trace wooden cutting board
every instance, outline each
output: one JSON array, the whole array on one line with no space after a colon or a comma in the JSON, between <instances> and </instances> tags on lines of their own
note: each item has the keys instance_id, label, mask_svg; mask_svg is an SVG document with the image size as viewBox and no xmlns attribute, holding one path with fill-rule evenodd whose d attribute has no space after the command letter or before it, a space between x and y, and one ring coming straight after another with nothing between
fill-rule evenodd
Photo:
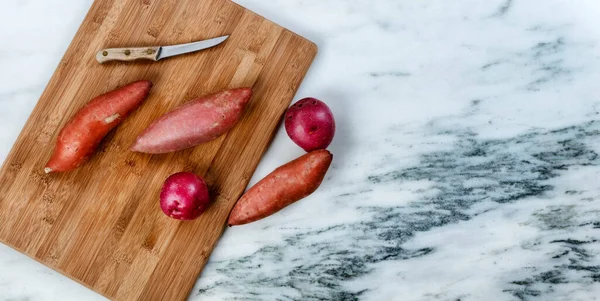
<instances>
[{"instance_id":1,"label":"wooden cutting board","mask_svg":"<svg viewBox=\"0 0 600 301\"><path fill-rule=\"evenodd\" d=\"M109 298L117 300L185 300L223 231L230 210L243 192L304 76L316 55L317 49L313 43L227 0L96 0L92 6L0 171L0 241L77 281ZM216 140L188 150L165 155L147 155L129 152L128 148L138 134L157 117L190 99L225 89L252 85L254 95L243 118L233 130ZM98 152L89 163L71 173L44 175L43 168L50 156L59 130L75 112L93 97L131 82L143 79L154 81L154 87L145 103L105 139ZM204 176L211 189L213 204L199 219L191 222L180 222L164 216L159 207L158 194L165 178L178 171L191 171ZM96 50L112 47L167 45L183 43L225 35L232 35L227 42L212 49L155 62L115 63L100 65L95 60Z\"/></svg>"}]
</instances>

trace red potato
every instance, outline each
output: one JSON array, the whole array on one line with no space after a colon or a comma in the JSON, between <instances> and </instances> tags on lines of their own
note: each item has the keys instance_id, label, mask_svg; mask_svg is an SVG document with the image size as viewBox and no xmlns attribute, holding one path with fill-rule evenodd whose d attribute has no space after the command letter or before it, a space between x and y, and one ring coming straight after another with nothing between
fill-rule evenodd
<instances>
[{"instance_id":1,"label":"red potato","mask_svg":"<svg viewBox=\"0 0 600 301\"><path fill-rule=\"evenodd\" d=\"M240 88L225 91L193 100L181 106L161 117L140 134L134 144L130 147L131 151L153 154L159 154L172 152L188 148L217 138L232 129L242 116L244 109L252 94L252 90L248 88Z\"/></svg>"},{"instance_id":2,"label":"red potato","mask_svg":"<svg viewBox=\"0 0 600 301\"><path fill-rule=\"evenodd\" d=\"M208 189L204 180L200 177L193 173L187 172L180 172L172 175L166 179L160 194L160 205L163 212L169 217L180 220L192 220L198 218L206 209L210 202Z\"/></svg>"},{"instance_id":3,"label":"red potato","mask_svg":"<svg viewBox=\"0 0 600 301\"><path fill-rule=\"evenodd\" d=\"M94 98L75 114L59 133L53 154L44 170L46 173L70 171L85 163L92 155L104 137L142 103L148 95L153 83L149 81L138 81Z\"/></svg>"},{"instance_id":4,"label":"red potato","mask_svg":"<svg viewBox=\"0 0 600 301\"><path fill-rule=\"evenodd\" d=\"M328 147L334 138L335 132L335 121L332 113L328 106L320 100L313 98L304 98L296 103L288 109L285 119L285 128L288 135L296 144L308 152L319 149L324 149Z\"/></svg>"},{"instance_id":5,"label":"red potato","mask_svg":"<svg viewBox=\"0 0 600 301\"><path fill-rule=\"evenodd\" d=\"M317 150L306 154L278 168L261 180L247 191L239 200L230 214L228 222L229 226L241 225L253 222L259 220L275 213L287 206L313 193L320 185L331 163L333 156L328 150Z\"/></svg>"}]
</instances>

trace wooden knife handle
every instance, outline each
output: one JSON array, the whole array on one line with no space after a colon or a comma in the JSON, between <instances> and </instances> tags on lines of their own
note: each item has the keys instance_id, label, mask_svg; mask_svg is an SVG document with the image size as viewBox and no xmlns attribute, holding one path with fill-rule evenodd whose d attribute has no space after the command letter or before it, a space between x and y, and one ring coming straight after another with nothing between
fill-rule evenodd
<instances>
[{"instance_id":1,"label":"wooden knife handle","mask_svg":"<svg viewBox=\"0 0 600 301\"><path fill-rule=\"evenodd\" d=\"M97 53L96 58L99 63L104 63L110 61L131 61L141 59L146 59L150 60L157 61L160 49L160 47L141 47L139 48L113 48L101 50Z\"/></svg>"}]
</instances>

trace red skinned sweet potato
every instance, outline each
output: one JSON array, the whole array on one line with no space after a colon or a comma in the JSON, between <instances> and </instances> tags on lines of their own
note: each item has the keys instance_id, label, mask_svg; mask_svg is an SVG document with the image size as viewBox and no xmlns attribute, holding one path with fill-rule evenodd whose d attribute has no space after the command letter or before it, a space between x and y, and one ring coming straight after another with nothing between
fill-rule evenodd
<instances>
[{"instance_id":1,"label":"red skinned sweet potato","mask_svg":"<svg viewBox=\"0 0 600 301\"><path fill-rule=\"evenodd\" d=\"M104 137L142 103L148 95L153 83L149 81L138 81L94 98L75 114L59 133L53 154L44 170L46 173L70 171L85 163L92 155Z\"/></svg>"},{"instance_id":2,"label":"red skinned sweet potato","mask_svg":"<svg viewBox=\"0 0 600 301\"><path fill-rule=\"evenodd\" d=\"M139 135L134 144L130 147L131 151L153 154L159 154L172 152L188 148L217 138L233 128L242 116L245 106L251 97L253 91L249 88L240 88L225 91L193 100L164 115L153 123Z\"/></svg>"},{"instance_id":3,"label":"red skinned sweet potato","mask_svg":"<svg viewBox=\"0 0 600 301\"><path fill-rule=\"evenodd\" d=\"M331 163L333 156L328 150L317 150L306 154L278 168L261 180L247 191L238 201L229 216L228 225L232 226L246 224L259 220L275 213L287 206L313 193L320 185Z\"/></svg>"}]
</instances>

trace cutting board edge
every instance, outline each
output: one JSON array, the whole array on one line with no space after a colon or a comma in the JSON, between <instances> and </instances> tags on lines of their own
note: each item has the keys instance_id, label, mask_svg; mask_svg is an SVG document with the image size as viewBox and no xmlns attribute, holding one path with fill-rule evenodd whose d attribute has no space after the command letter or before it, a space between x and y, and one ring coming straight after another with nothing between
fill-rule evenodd
<instances>
[{"instance_id":1,"label":"cutting board edge","mask_svg":"<svg viewBox=\"0 0 600 301\"><path fill-rule=\"evenodd\" d=\"M311 44L311 48L313 48L314 55L312 56L311 65L312 67L312 62L313 64L315 58L318 53L319 48L316 42L312 41L312 40L301 35L292 30L288 29L287 27L275 22L271 20L267 17L259 14L256 12L241 5L237 3L232 0L227 0L234 4L234 5L239 7L265 19L274 24L280 27L285 31L289 32L294 35L299 37L305 40Z\"/></svg>"},{"instance_id":2,"label":"cutting board edge","mask_svg":"<svg viewBox=\"0 0 600 301\"><path fill-rule=\"evenodd\" d=\"M93 292L106 298L112 301L111 297L105 295L99 292L95 289L84 282L76 278L72 277L67 273L66 273L56 266L52 264L45 262L25 251L18 248L12 244L6 241L0 237L0 243L1 243L10 248L18 253L36 261L36 262L53 271L58 273L62 276L74 281L79 284Z\"/></svg>"},{"instance_id":3,"label":"cutting board edge","mask_svg":"<svg viewBox=\"0 0 600 301\"><path fill-rule=\"evenodd\" d=\"M45 84L44 88L41 94L39 95L35 104L28 116L26 121L21 128L17 137L11 147L4 161L0 167L0 175L2 175L6 172L5 170L9 161L9 159L13 156L13 152L16 150L15 146L20 141L25 129L33 122L35 112L41 104L40 101L45 95L49 90L51 85L55 80L58 76L57 71L61 66L70 50L74 47L75 43L75 37L80 34L80 32L84 30L82 25L84 24L91 15L93 6L95 2L95 0L88 10L85 17L82 20L77 30L71 39L69 44L62 55L61 58L55 66L54 70L52 74ZM2 242L1 237L0 242Z\"/></svg>"},{"instance_id":4,"label":"cutting board edge","mask_svg":"<svg viewBox=\"0 0 600 301\"><path fill-rule=\"evenodd\" d=\"M51 84L59 77L56 71L60 68L71 49L75 44L75 39L84 29L82 25L84 25L92 15L93 6L97 3L94 1L86 13L74 35L72 36L69 44L62 55L61 58L56 65L52 74L46 83L44 89L38 98L26 121L20 130L18 135L11 147L10 150L0 168L0 175L6 174L5 173L11 157L13 157L16 150L16 143L20 140L22 135L24 135L24 131L34 120L34 113L41 104L40 101L50 89ZM0 242L19 253L32 259L44 266L68 278L98 294L108 298L108 297L98 292L92 287L81 281L69 275L56 266L52 264L43 261L28 252L17 247L13 244L9 242L0 235Z\"/></svg>"}]
</instances>

